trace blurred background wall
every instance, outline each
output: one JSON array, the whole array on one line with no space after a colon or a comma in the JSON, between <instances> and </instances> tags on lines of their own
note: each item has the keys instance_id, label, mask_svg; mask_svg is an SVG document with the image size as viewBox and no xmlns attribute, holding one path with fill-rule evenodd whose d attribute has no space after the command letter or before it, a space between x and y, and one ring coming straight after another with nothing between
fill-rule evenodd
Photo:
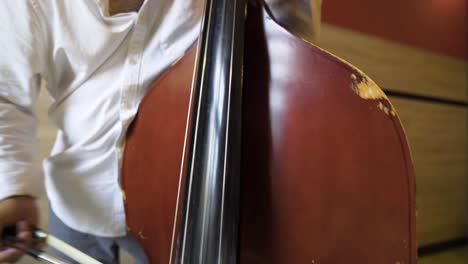
<instances>
[{"instance_id":1,"label":"blurred background wall","mask_svg":"<svg viewBox=\"0 0 468 264\"><path fill-rule=\"evenodd\" d=\"M468 164L467 131L468 115L468 0L394 0L390 1L356 0L350 1L324 0L322 6L322 23L321 34L317 40L318 45L345 59L364 71L382 87L396 108L407 134L412 153L416 173L417 193L417 232L419 247L419 264L440 263L457 264L468 263L466 252L467 238Z\"/></svg>"}]
</instances>

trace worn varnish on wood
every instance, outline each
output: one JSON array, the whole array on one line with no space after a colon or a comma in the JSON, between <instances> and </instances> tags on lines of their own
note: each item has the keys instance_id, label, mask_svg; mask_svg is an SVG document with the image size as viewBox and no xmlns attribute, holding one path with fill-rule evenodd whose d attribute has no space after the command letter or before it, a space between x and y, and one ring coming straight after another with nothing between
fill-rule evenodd
<instances>
[{"instance_id":1,"label":"worn varnish on wood","mask_svg":"<svg viewBox=\"0 0 468 264\"><path fill-rule=\"evenodd\" d=\"M412 47L362 33L324 24L318 41L318 45L334 53L352 63L361 69L374 79L382 88L419 95L436 97L468 102L468 88L468 62L458 59Z\"/></svg>"},{"instance_id":2,"label":"worn varnish on wood","mask_svg":"<svg viewBox=\"0 0 468 264\"><path fill-rule=\"evenodd\" d=\"M467 127L468 113L466 106L438 102L422 101L415 98L391 97L389 98L399 114L406 132L415 165L417 181L417 202L418 206L417 229L418 244L422 246L458 238L466 236L467 225L468 171ZM457 58L453 58L355 31L330 25L323 24L321 37L318 42L321 46L332 51L363 69L381 86L392 91L396 91L418 96L419 95L462 102L466 102L468 98L468 62Z\"/></svg>"},{"instance_id":3,"label":"worn varnish on wood","mask_svg":"<svg viewBox=\"0 0 468 264\"><path fill-rule=\"evenodd\" d=\"M249 10L246 45L243 102L241 187L240 263L367 263L416 263L414 175L406 139L396 113L376 85L359 71L345 62L297 38L275 23L266 12L257 7ZM195 58L193 48L176 66L161 77L151 89L142 103L137 117L129 133L125 151L123 169L123 185L127 195L126 201L129 230L142 244L150 248L148 253L153 263L165 263L170 262L174 224L179 224L180 210L176 211L179 178L181 167L185 125L190 93L192 65ZM153 228L148 228L143 220L156 215ZM185 69L189 74L179 74L179 69Z\"/></svg>"}]
</instances>

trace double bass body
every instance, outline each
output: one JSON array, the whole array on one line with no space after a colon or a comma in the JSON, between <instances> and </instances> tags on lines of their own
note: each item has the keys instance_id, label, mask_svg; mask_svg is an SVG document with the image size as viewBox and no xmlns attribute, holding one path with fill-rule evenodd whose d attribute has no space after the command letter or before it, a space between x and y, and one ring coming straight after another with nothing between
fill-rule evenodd
<instances>
[{"instance_id":1,"label":"double bass body","mask_svg":"<svg viewBox=\"0 0 468 264\"><path fill-rule=\"evenodd\" d=\"M411 159L403 130L394 109L379 88L365 75L347 63L293 35L274 21L262 5L249 6L246 24L242 114L242 124L239 247L239 263L416 263L414 177ZM128 133L123 162L122 183L126 198L127 229L144 246L151 263L171 263L175 261L181 221L185 179L187 114L191 104L191 90L196 54L194 45L180 61L160 77L150 89L140 105L139 112Z\"/></svg>"}]
</instances>

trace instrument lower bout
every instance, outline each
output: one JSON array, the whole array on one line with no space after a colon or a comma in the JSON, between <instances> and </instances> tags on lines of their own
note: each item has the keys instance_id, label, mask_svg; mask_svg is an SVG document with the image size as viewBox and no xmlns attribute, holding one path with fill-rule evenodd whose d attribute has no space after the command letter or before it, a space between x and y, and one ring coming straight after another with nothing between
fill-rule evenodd
<instances>
[{"instance_id":1,"label":"instrument lower bout","mask_svg":"<svg viewBox=\"0 0 468 264\"><path fill-rule=\"evenodd\" d=\"M240 175L239 263L256 263L416 263L414 173L406 139L397 115L386 97L368 77L347 63L292 34L275 22L263 5L250 5L246 21L242 100L242 131ZM187 137L194 114L191 93L197 50L194 45L183 58L156 81L143 100L137 116L128 133L123 162L122 183L126 198L126 210L129 233L136 237L145 249L151 263L172 263L176 261L178 240L181 229L186 184L187 156L191 139ZM369 91L376 96L368 97Z\"/></svg>"}]
</instances>

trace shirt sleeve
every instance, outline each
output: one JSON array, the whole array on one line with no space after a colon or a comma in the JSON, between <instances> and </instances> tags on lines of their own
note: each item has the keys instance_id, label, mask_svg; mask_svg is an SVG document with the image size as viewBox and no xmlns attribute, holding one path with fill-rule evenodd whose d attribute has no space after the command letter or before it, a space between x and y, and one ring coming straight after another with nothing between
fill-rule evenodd
<instances>
[{"instance_id":1,"label":"shirt sleeve","mask_svg":"<svg viewBox=\"0 0 468 264\"><path fill-rule=\"evenodd\" d=\"M266 1L276 20L281 24L290 30L300 35L310 41L314 41L318 36L320 32L321 14L321 6L322 0L266 0Z\"/></svg>"},{"instance_id":2,"label":"shirt sleeve","mask_svg":"<svg viewBox=\"0 0 468 264\"><path fill-rule=\"evenodd\" d=\"M39 182L41 173L39 167L36 163L36 151L37 147L36 134L35 104L39 89L41 78L45 73L45 56L46 46L44 30L34 5L33 1L3 0L0 3L0 200L15 195L28 195L37 196L39 187L43 185Z\"/></svg>"}]
</instances>

